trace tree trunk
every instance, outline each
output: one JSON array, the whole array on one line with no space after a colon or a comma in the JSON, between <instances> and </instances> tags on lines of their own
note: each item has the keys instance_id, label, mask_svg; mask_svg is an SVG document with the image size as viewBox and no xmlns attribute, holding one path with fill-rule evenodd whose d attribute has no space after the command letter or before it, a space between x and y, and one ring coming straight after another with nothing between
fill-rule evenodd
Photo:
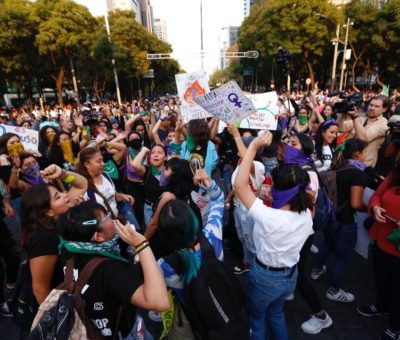
<instances>
[{"instance_id":1,"label":"tree trunk","mask_svg":"<svg viewBox=\"0 0 400 340\"><path fill-rule=\"evenodd\" d=\"M307 67L310 79L311 79L311 89L314 89L315 83L315 79L313 67L312 63L309 60L309 52L310 51L306 50L303 52Z\"/></svg>"},{"instance_id":2,"label":"tree trunk","mask_svg":"<svg viewBox=\"0 0 400 340\"><path fill-rule=\"evenodd\" d=\"M59 105L62 106L63 106L63 98L62 93L63 85L62 85L65 74L65 70L64 66L61 66L57 76L53 75L51 75L56 84L58 100Z\"/></svg>"},{"instance_id":3,"label":"tree trunk","mask_svg":"<svg viewBox=\"0 0 400 340\"><path fill-rule=\"evenodd\" d=\"M93 81L93 88L97 99L100 103L101 100L99 92L98 82L98 78L96 76L95 79Z\"/></svg>"}]
</instances>

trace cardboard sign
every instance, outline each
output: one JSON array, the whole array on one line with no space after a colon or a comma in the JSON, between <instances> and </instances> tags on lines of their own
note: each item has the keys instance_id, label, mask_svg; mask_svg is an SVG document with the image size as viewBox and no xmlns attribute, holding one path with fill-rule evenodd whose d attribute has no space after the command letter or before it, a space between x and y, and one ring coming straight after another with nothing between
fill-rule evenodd
<instances>
[{"instance_id":1,"label":"cardboard sign","mask_svg":"<svg viewBox=\"0 0 400 340\"><path fill-rule=\"evenodd\" d=\"M25 150L33 150L38 151L39 135L38 131L30 129L26 129L18 126L4 125L0 124L0 135L2 135L9 132L15 134L19 136L22 144L23 144Z\"/></svg>"},{"instance_id":2,"label":"cardboard sign","mask_svg":"<svg viewBox=\"0 0 400 340\"><path fill-rule=\"evenodd\" d=\"M181 108L182 118L185 123L189 122L190 120L197 119L206 118L212 116L208 112L199 106L193 99L197 97L205 94L210 91L205 70L191 73L181 74L175 75L177 87L178 94L181 100Z\"/></svg>"},{"instance_id":3,"label":"cardboard sign","mask_svg":"<svg viewBox=\"0 0 400 340\"><path fill-rule=\"evenodd\" d=\"M278 94L274 91L270 92L258 94L252 94L246 95L252 102L256 110L247 117L241 121L240 126L242 128L254 129L271 130L276 130L279 117L279 114L283 112L283 107L278 106Z\"/></svg>"},{"instance_id":4,"label":"cardboard sign","mask_svg":"<svg viewBox=\"0 0 400 340\"><path fill-rule=\"evenodd\" d=\"M247 98L235 81L229 81L229 82L208 93L198 97L194 98L194 101L200 105L204 109L226 123L234 123L239 122L256 111L254 106L249 98Z\"/></svg>"}]
</instances>

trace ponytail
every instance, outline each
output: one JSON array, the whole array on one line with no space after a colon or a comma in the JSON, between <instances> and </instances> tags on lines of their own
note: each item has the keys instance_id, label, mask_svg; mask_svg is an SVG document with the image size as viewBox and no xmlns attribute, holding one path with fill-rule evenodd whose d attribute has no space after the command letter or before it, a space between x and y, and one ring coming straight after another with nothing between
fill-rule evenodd
<instances>
[{"instance_id":1,"label":"ponytail","mask_svg":"<svg viewBox=\"0 0 400 340\"><path fill-rule=\"evenodd\" d=\"M201 263L200 258L195 255L195 253L191 252L186 248L181 251L181 257L183 261L184 266L184 270L182 275L181 276L182 281L186 284L190 283L191 280L196 277L198 272L200 268Z\"/></svg>"},{"instance_id":2,"label":"ponytail","mask_svg":"<svg viewBox=\"0 0 400 340\"><path fill-rule=\"evenodd\" d=\"M349 159L353 159L355 154L355 153L364 151L363 150L367 147L367 143L357 138L352 138L347 140L342 142L342 143L336 150L333 156L331 170L337 170L343 168L347 164Z\"/></svg>"}]
</instances>

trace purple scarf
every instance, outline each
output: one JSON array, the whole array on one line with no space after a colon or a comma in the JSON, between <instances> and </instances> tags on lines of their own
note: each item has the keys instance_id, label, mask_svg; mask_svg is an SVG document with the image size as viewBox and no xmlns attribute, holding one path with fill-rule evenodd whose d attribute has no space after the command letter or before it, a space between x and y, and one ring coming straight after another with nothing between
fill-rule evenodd
<instances>
[{"instance_id":1,"label":"purple scarf","mask_svg":"<svg viewBox=\"0 0 400 340\"><path fill-rule=\"evenodd\" d=\"M366 165L363 161L351 159L349 159L348 162L350 164L361 171L364 171L366 169Z\"/></svg>"},{"instance_id":2,"label":"purple scarf","mask_svg":"<svg viewBox=\"0 0 400 340\"><path fill-rule=\"evenodd\" d=\"M45 183L40 173L40 168L38 162L34 164L30 165L27 169L23 171L23 174L22 179L32 186Z\"/></svg>"},{"instance_id":3,"label":"purple scarf","mask_svg":"<svg viewBox=\"0 0 400 340\"><path fill-rule=\"evenodd\" d=\"M310 189L309 185L308 187L307 185L305 188L303 184L299 184L289 189L280 191L275 188L275 186L272 186L271 189L273 201L272 202L272 207L276 209L279 209L290 201L299 193L300 189L304 188L306 189Z\"/></svg>"},{"instance_id":4,"label":"purple scarf","mask_svg":"<svg viewBox=\"0 0 400 340\"><path fill-rule=\"evenodd\" d=\"M306 164L311 162L311 161L310 157L306 156L304 152L303 151L291 146L292 145L286 145L284 152L284 164L292 164L300 166L302 166Z\"/></svg>"}]
</instances>

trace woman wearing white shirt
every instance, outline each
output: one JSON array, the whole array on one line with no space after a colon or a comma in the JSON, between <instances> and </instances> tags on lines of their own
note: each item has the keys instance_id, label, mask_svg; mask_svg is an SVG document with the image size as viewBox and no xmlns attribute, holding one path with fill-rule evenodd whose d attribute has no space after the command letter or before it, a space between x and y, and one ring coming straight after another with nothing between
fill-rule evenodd
<instances>
[{"instance_id":1,"label":"woman wearing white shirt","mask_svg":"<svg viewBox=\"0 0 400 340\"><path fill-rule=\"evenodd\" d=\"M288 339L283 308L287 296L295 290L297 276L297 266L300 251L307 238L313 233L312 224L312 218L313 198L305 191L310 181L308 173L295 165L286 165L275 168L272 172L274 185L272 189L273 201L273 208L266 207L261 200L257 198L248 185L249 176L252 163L258 149L269 145L272 140L272 134L268 131L260 134L250 145L244 157L235 181L235 190L240 199L248 210L255 223L253 235L256 252L256 257L251 266L246 289L248 294L251 331L251 340L258 340L265 339L265 330L266 321L273 339Z\"/></svg>"},{"instance_id":2,"label":"woman wearing white shirt","mask_svg":"<svg viewBox=\"0 0 400 340\"><path fill-rule=\"evenodd\" d=\"M326 121L320 125L317 131L315 138L315 145L314 162L316 169L318 172L330 169L333 155L336 144L336 140L338 132L338 123L333 119Z\"/></svg>"}]
</instances>

